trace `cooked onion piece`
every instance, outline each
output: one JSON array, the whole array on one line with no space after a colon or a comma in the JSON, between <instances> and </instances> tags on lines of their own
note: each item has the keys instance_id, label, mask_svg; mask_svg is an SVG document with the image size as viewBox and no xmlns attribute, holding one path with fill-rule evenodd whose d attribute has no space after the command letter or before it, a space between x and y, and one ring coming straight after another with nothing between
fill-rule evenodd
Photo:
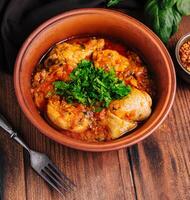
<instances>
[{"instance_id":1,"label":"cooked onion piece","mask_svg":"<svg viewBox=\"0 0 190 200\"><path fill-rule=\"evenodd\" d=\"M112 139L115 139L120 137L127 132L131 131L132 129L136 128L137 124L135 121L124 120L115 115L108 110L107 113L107 124L109 128Z\"/></svg>"}]
</instances>

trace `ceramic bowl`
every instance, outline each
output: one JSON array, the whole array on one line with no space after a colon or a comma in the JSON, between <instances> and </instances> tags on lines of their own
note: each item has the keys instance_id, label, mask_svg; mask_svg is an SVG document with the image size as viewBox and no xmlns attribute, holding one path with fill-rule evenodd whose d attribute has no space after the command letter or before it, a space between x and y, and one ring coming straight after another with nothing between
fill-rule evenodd
<instances>
[{"instance_id":1,"label":"ceramic bowl","mask_svg":"<svg viewBox=\"0 0 190 200\"><path fill-rule=\"evenodd\" d=\"M175 52L176 58L178 63L177 68L177 72L181 78L187 82L188 83L190 83L190 72L183 67L180 57L179 52L180 48L185 42L190 41L190 32L186 34L180 38L176 45Z\"/></svg>"},{"instance_id":2,"label":"ceramic bowl","mask_svg":"<svg viewBox=\"0 0 190 200\"><path fill-rule=\"evenodd\" d=\"M15 66L14 77L14 82L17 99L23 111L26 116L36 128L45 135L57 142L69 147L82 150L99 152L102 151L115 150L135 144L148 136L157 129L166 117L173 103L176 87L176 79L174 67L172 61L168 52L164 45L156 35L151 30L141 23L133 18L119 12L105 9L79 9L61 14L45 22L30 35L23 45L18 55ZM61 133L48 124L41 116L35 106L30 92L31 84L31 76L34 69L40 59L52 45L64 39L65 39L83 35L100 35L106 37L110 37L118 39L128 46L136 50L143 58L148 65L150 70L153 74L154 80L156 84L156 89L157 97L154 102L154 106L152 114L148 120L141 126L131 133L113 141L98 143L89 143L73 139Z\"/></svg>"}]
</instances>

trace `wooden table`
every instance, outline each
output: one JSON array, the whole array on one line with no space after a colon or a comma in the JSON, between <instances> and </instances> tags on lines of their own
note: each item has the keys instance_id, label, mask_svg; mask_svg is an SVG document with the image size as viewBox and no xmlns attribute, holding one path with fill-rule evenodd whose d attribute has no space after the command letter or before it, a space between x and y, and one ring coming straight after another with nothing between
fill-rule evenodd
<instances>
[{"instance_id":1,"label":"wooden table","mask_svg":"<svg viewBox=\"0 0 190 200\"><path fill-rule=\"evenodd\" d=\"M116 151L101 153L89 153L75 150L62 146L42 135L26 118L19 108L14 92L12 77L1 71L0 80L0 111L6 115L30 147L38 151L46 152L49 156L67 176L74 180L78 187L76 191L69 194L64 199L52 189L31 169L27 153L18 145L5 136L4 131L0 129L0 199L7 200L57 200L61 199L74 200L131 200L135 199L144 200L190 200L190 87L182 81L178 79L176 98L173 107L164 123L149 137L140 143L129 148ZM168 46L172 53L179 37L190 30L190 17L184 17L179 30L172 38Z\"/></svg>"}]
</instances>

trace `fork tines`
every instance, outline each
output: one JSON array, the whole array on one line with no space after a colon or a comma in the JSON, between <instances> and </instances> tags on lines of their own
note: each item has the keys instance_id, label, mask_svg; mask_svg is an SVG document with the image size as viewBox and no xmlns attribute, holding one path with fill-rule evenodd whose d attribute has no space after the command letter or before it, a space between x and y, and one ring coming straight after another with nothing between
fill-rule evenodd
<instances>
[{"instance_id":1,"label":"fork tines","mask_svg":"<svg viewBox=\"0 0 190 200\"><path fill-rule=\"evenodd\" d=\"M73 190L76 185L60 171L52 162L49 162L47 166L41 170L41 175L48 183L60 193L63 195L65 195L65 193L70 191Z\"/></svg>"}]
</instances>

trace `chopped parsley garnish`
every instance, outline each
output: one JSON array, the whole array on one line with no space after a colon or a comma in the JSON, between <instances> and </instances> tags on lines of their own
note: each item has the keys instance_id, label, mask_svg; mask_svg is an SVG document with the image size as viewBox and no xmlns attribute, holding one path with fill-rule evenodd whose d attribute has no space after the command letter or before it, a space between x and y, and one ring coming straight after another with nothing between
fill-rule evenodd
<instances>
[{"instance_id":1,"label":"chopped parsley garnish","mask_svg":"<svg viewBox=\"0 0 190 200\"><path fill-rule=\"evenodd\" d=\"M78 65L72 72L70 75L70 82L58 81L53 82L56 94L64 96L65 100L70 103L74 101L87 105L106 107L108 107L111 101L115 99L119 99L129 94L132 88L128 85L126 86L123 81L120 80L116 77L114 69L110 70L109 72L105 72L103 68L95 68L92 62L86 60L82 60Z\"/></svg>"}]
</instances>

